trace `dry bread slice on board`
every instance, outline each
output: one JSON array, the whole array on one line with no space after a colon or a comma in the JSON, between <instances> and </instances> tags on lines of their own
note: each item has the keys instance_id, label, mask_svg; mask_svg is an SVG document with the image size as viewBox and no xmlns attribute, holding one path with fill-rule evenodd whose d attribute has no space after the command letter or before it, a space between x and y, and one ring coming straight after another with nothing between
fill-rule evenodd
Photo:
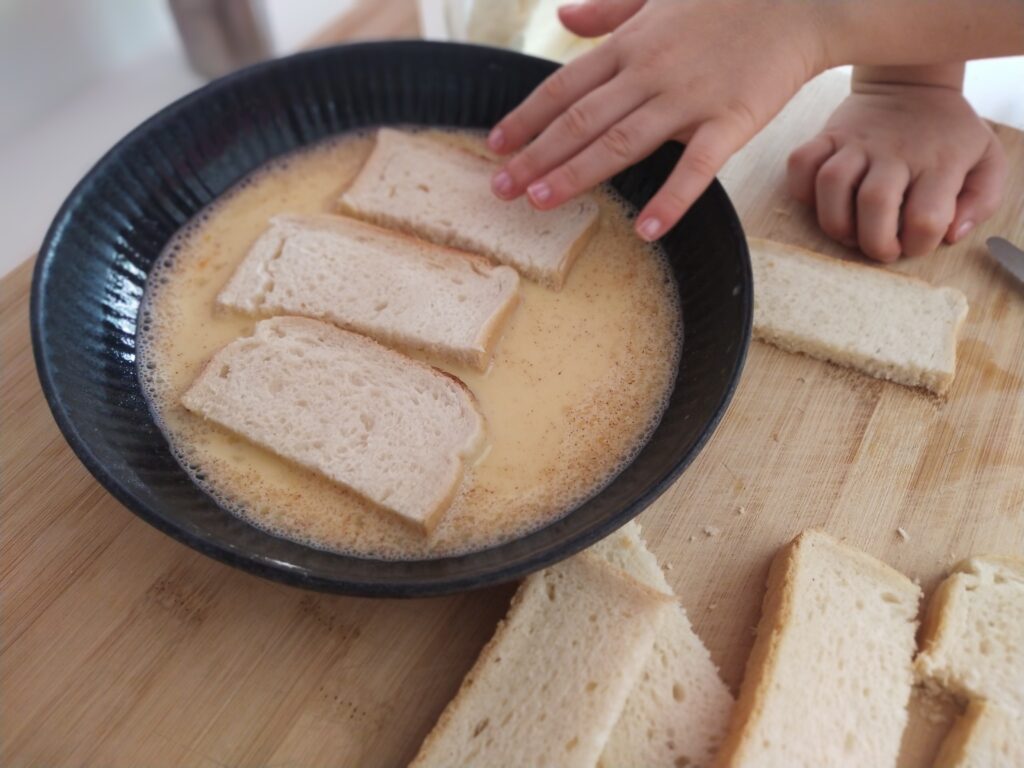
<instances>
[{"instance_id":1,"label":"dry bread slice on board","mask_svg":"<svg viewBox=\"0 0 1024 768\"><path fill-rule=\"evenodd\" d=\"M918 586L890 567L817 531L805 531L775 557L771 567L761 618L732 723L715 765L724 767L779 768L854 768L895 766L907 717L906 707L911 691L917 608L921 593Z\"/></svg>"},{"instance_id":2,"label":"dry bread slice on board","mask_svg":"<svg viewBox=\"0 0 1024 768\"><path fill-rule=\"evenodd\" d=\"M598 768L675 768L682 765L698 768L709 768L728 726L734 702L707 650L693 629L682 606L677 601L662 621L655 636L653 649L598 762ZM638 523L631 522L590 549L643 583L670 594L671 589L654 555L645 546Z\"/></svg>"},{"instance_id":3,"label":"dry bread slice on board","mask_svg":"<svg viewBox=\"0 0 1024 768\"><path fill-rule=\"evenodd\" d=\"M416 768L456 768L460 766L557 766L561 768L593 768L650 653L657 627L672 605L671 596L640 583L593 553L586 552L527 577L516 594L507 613L411 764Z\"/></svg>"},{"instance_id":4,"label":"dry bread slice on board","mask_svg":"<svg viewBox=\"0 0 1024 768\"><path fill-rule=\"evenodd\" d=\"M1024 560L998 557L975 557L960 563L936 591L930 602L922 633L922 650L916 661L916 669L922 679L938 685L965 699L983 699L1024 712Z\"/></svg>"},{"instance_id":5,"label":"dry bread slice on board","mask_svg":"<svg viewBox=\"0 0 1024 768\"><path fill-rule=\"evenodd\" d=\"M466 462L481 449L485 434L484 421L470 392L457 379L391 350L367 338L315 320L282 316L257 323L253 336L237 339L218 351L181 399L184 406L269 450L349 488L426 533L430 531L454 497L461 482Z\"/></svg>"},{"instance_id":6,"label":"dry bread slice on board","mask_svg":"<svg viewBox=\"0 0 1024 768\"><path fill-rule=\"evenodd\" d=\"M981 700L970 700L967 705L965 714L957 720L943 742L933 768L1019 768L1024 765L1024 716L995 704Z\"/></svg>"},{"instance_id":7,"label":"dry bread slice on board","mask_svg":"<svg viewBox=\"0 0 1024 768\"><path fill-rule=\"evenodd\" d=\"M491 193L490 178L497 169L496 164L470 152L421 135L381 127L377 133L375 147L356 178L340 198L340 205L345 212L421 236L431 241L478 253L517 269L523 276L559 289L596 226L600 212L595 198L585 195L550 211L537 211L523 198L508 202L500 200Z\"/></svg>"},{"instance_id":8,"label":"dry bread slice on board","mask_svg":"<svg viewBox=\"0 0 1024 768\"><path fill-rule=\"evenodd\" d=\"M748 239L754 276L754 336L787 351L802 353L912 387L922 387L940 395L948 389L955 375L957 338L968 311L967 300L959 290L934 285L881 268L845 262L796 247L758 238Z\"/></svg>"},{"instance_id":9,"label":"dry bread slice on board","mask_svg":"<svg viewBox=\"0 0 1024 768\"><path fill-rule=\"evenodd\" d=\"M434 353L445 359L485 369L504 323L517 303L519 276L512 268L494 265L479 257L419 240L351 218L321 214L304 216L288 215L275 217L218 296L217 304L255 315L299 315L323 320L370 336L386 344Z\"/></svg>"},{"instance_id":10,"label":"dry bread slice on board","mask_svg":"<svg viewBox=\"0 0 1024 768\"><path fill-rule=\"evenodd\" d=\"M922 633L922 650L916 661L917 675L927 683L942 687L968 703L966 714L958 721L944 743L941 758L936 764L942 768L965 768L969 766L1024 766L1024 559L1001 557L975 557L960 563L935 592L931 600Z\"/></svg>"}]
</instances>

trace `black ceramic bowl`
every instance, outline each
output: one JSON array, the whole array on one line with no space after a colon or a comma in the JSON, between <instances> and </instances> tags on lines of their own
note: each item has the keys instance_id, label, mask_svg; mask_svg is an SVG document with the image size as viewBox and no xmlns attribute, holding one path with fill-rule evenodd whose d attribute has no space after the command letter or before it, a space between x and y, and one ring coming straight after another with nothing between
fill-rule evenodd
<instances>
[{"instance_id":1,"label":"black ceramic bowl","mask_svg":"<svg viewBox=\"0 0 1024 768\"><path fill-rule=\"evenodd\" d=\"M741 370L749 340L752 311L752 280L743 231L726 194L716 182L663 242L680 288L685 338L676 385L662 421L636 459L606 487L561 520L520 539L478 553L429 561L381 562L319 551L261 532L219 508L176 463L145 402L136 371L137 316L149 269L174 231L242 177L275 156L347 130L391 123L489 128L555 68L550 62L489 48L419 42L391 42L335 47L261 64L215 82L164 109L118 143L75 188L54 220L39 254L32 291L31 322L35 359L44 392L60 429L85 466L122 503L152 525L209 556L269 578L306 587L360 595L409 596L448 593L513 579L582 550L637 515L675 480L710 436L728 403ZM625 199L640 207L657 189L679 156L680 147L668 145L612 182Z\"/></svg>"}]
</instances>

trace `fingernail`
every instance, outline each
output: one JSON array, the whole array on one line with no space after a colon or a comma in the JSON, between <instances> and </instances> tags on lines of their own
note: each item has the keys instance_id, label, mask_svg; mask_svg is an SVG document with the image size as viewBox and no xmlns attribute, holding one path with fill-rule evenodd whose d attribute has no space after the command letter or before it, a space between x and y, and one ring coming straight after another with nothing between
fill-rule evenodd
<instances>
[{"instance_id":1,"label":"fingernail","mask_svg":"<svg viewBox=\"0 0 1024 768\"><path fill-rule=\"evenodd\" d=\"M640 223L638 230L642 238L648 241L654 241L659 235L662 228L662 224L660 220L651 216Z\"/></svg>"},{"instance_id":2,"label":"fingernail","mask_svg":"<svg viewBox=\"0 0 1024 768\"><path fill-rule=\"evenodd\" d=\"M495 151L499 151L505 144L505 136L503 130L497 126L490 133L487 140L487 143L490 148Z\"/></svg>"},{"instance_id":3,"label":"fingernail","mask_svg":"<svg viewBox=\"0 0 1024 768\"><path fill-rule=\"evenodd\" d=\"M496 194L502 197L508 196L511 192L513 184L512 177L505 171L501 171L492 178L492 187Z\"/></svg>"},{"instance_id":4,"label":"fingernail","mask_svg":"<svg viewBox=\"0 0 1024 768\"><path fill-rule=\"evenodd\" d=\"M527 189L527 193L533 202L541 204L547 201L551 196L552 192L550 187L546 182L540 181L530 185Z\"/></svg>"},{"instance_id":5,"label":"fingernail","mask_svg":"<svg viewBox=\"0 0 1024 768\"><path fill-rule=\"evenodd\" d=\"M967 235L972 230L975 224L972 220L966 220L958 226L954 234L954 241L958 241Z\"/></svg>"},{"instance_id":6,"label":"fingernail","mask_svg":"<svg viewBox=\"0 0 1024 768\"><path fill-rule=\"evenodd\" d=\"M586 3L583 2L568 2L562 4L558 6L558 11L567 10L571 12L581 7Z\"/></svg>"}]
</instances>

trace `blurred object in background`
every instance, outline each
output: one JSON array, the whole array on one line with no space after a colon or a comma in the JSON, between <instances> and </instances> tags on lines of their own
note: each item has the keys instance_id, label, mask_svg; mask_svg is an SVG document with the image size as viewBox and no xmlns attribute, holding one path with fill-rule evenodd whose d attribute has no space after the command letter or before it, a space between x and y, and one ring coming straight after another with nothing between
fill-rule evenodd
<instances>
[{"instance_id":1,"label":"blurred object in background","mask_svg":"<svg viewBox=\"0 0 1024 768\"><path fill-rule=\"evenodd\" d=\"M242 67L270 57L272 52L266 9L262 0L168 0L190 64L195 71L208 78L220 77Z\"/></svg>"},{"instance_id":2,"label":"blurred object in background","mask_svg":"<svg viewBox=\"0 0 1024 768\"><path fill-rule=\"evenodd\" d=\"M562 0L539 0L534 3L529 19L523 31L521 50L527 54L552 59L564 63L568 62L603 42L606 37L584 38L568 31L562 24L558 16L558 7L563 4Z\"/></svg>"},{"instance_id":3,"label":"blurred object in background","mask_svg":"<svg viewBox=\"0 0 1024 768\"><path fill-rule=\"evenodd\" d=\"M194 73L188 62L168 0L0 0L0 153L0 231L5 234L0 256L0 277L33 254L65 196L95 161L126 133L161 108L202 85L207 78ZM327 26L340 22L355 9L356 0L263 0L275 55L290 54ZM385 16L393 0L362 0ZM415 16L415 0L397 0L408 5Z\"/></svg>"},{"instance_id":4,"label":"blurred object in background","mask_svg":"<svg viewBox=\"0 0 1024 768\"><path fill-rule=\"evenodd\" d=\"M557 10L566 0L419 0L424 36L430 39L461 41L508 48L532 55L550 59L564 63L599 44L604 38L587 39L579 37L565 29L558 18Z\"/></svg>"}]
</instances>

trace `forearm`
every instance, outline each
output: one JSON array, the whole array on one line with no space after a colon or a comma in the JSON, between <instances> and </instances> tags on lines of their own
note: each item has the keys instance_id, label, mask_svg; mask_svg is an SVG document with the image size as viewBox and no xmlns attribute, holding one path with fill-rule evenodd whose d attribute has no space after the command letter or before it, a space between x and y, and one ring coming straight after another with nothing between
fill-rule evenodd
<instances>
[{"instance_id":1,"label":"forearm","mask_svg":"<svg viewBox=\"0 0 1024 768\"><path fill-rule=\"evenodd\" d=\"M1024 0L827 0L814 6L826 67L848 64L872 66L911 66L964 61L975 59L1024 53Z\"/></svg>"},{"instance_id":2,"label":"forearm","mask_svg":"<svg viewBox=\"0 0 1024 768\"><path fill-rule=\"evenodd\" d=\"M965 65L960 63L909 66L855 66L853 71L852 88L855 92L880 86L899 85L914 85L943 87L959 91L963 88Z\"/></svg>"}]
</instances>

